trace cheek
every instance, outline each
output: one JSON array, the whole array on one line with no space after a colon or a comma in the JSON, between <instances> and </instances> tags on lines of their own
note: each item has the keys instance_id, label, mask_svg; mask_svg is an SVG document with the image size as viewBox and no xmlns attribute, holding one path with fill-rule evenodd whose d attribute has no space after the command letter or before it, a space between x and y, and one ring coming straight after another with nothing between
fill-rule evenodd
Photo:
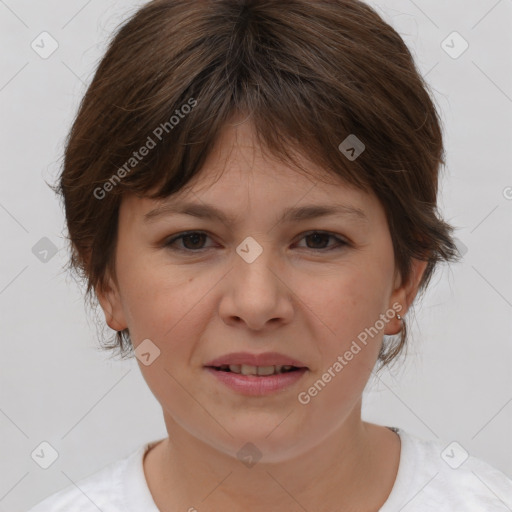
<instances>
[{"instance_id":1,"label":"cheek","mask_svg":"<svg viewBox=\"0 0 512 512\"><path fill-rule=\"evenodd\" d=\"M362 330L375 324L386 307L387 281L383 281L383 275L375 262L367 263L362 261L357 265L353 265L337 269L328 275L324 275L321 279L317 278L313 281L305 279L300 285L300 293L296 293L306 306L305 313L315 323L314 330L319 336L319 340L331 341L325 344L335 349L341 349L355 339Z\"/></svg>"},{"instance_id":2,"label":"cheek","mask_svg":"<svg viewBox=\"0 0 512 512\"><path fill-rule=\"evenodd\" d=\"M385 283L375 270L368 272L366 268L362 267L339 272L322 282L308 295L305 290L301 292L305 298L307 315L311 322L307 331L314 339L312 344L318 352L320 365L302 390L310 396L309 413L312 422L321 428L321 422L332 421L335 425L339 420L339 415L348 412L360 398L376 362L382 341L383 333L380 328L375 329L375 325L384 309Z\"/></svg>"},{"instance_id":3,"label":"cheek","mask_svg":"<svg viewBox=\"0 0 512 512\"><path fill-rule=\"evenodd\" d=\"M193 333L201 323L201 316L202 312L206 313L204 306L208 298L208 292L218 280L211 273L201 274L201 280L191 275L192 270L184 267L165 265L150 265L134 258L124 265L124 282L120 283L122 292L123 310L125 311L132 340L136 345L145 338L151 339L159 346L178 345L186 333Z\"/></svg>"}]
</instances>

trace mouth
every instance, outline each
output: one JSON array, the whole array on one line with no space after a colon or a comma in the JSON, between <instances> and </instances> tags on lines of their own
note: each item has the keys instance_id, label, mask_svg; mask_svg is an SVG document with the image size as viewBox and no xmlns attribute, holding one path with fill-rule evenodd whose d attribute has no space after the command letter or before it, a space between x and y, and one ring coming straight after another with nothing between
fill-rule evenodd
<instances>
[{"instance_id":1,"label":"mouth","mask_svg":"<svg viewBox=\"0 0 512 512\"><path fill-rule=\"evenodd\" d=\"M214 377L216 382L240 395L259 397L271 395L291 389L299 383L310 368L302 366L300 362L286 357L267 354L257 356L244 354L230 354L228 362L220 360L213 361L203 367L209 374ZM245 364L249 362L254 364Z\"/></svg>"},{"instance_id":2,"label":"mouth","mask_svg":"<svg viewBox=\"0 0 512 512\"><path fill-rule=\"evenodd\" d=\"M207 372L215 378L214 382L220 383L224 388L226 387L239 394L251 396L262 396L284 391L298 385L298 383L309 370L301 361L286 355L275 352L258 353L238 352L224 355L208 362L204 367Z\"/></svg>"},{"instance_id":3,"label":"mouth","mask_svg":"<svg viewBox=\"0 0 512 512\"><path fill-rule=\"evenodd\" d=\"M276 372L288 371L303 368L307 368L301 361L286 355L275 352L256 353L244 352L235 352L218 357L206 363L205 366L223 371L227 371L249 375L270 375Z\"/></svg>"},{"instance_id":4,"label":"mouth","mask_svg":"<svg viewBox=\"0 0 512 512\"><path fill-rule=\"evenodd\" d=\"M261 366L256 366L241 364L232 364L230 365L224 364L219 366L208 366L206 367L217 371L249 376L265 377L298 371L305 368L292 365L283 365Z\"/></svg>"}]
</instances>

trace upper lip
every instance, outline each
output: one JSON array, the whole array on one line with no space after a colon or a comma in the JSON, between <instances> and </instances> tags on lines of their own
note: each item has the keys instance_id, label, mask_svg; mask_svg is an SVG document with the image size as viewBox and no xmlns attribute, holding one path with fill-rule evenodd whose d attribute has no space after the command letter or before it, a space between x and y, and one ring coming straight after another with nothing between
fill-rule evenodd
<instances>
[{"instance_id":1,"label":"upper lip","mask_svg":"<svg viewBox=\"0 0 512 512\"><path fill-rule=\"evenodd\" d=\"M253 354L245 352L237 352L224 355L212 360L205 364L205 366L219 367L223 365L239 365L262 366L285 366L287 365L301 368L306 366L301 362L288 356L275 352L269 352L257 354Z\"/></svg>"}]
</instances>

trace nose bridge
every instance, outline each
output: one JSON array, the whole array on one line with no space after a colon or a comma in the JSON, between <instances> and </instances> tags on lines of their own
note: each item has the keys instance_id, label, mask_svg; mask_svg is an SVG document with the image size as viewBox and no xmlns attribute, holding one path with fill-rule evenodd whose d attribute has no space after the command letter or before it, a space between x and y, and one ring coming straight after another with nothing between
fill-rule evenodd
<instances>
[{"instance_id":1,"label":"nose bridge","mask_svg":"<svg viewBox=\"0 0 512 512\"><path fill-rule=\"evenodd\" d=\"M224 298L222 312L225 317L242 319L250 328L262 328L269 320L279 318L283 320L291 318L293 308L288 299L287 288L282 282L276 270L275 252L270 246L269 237L262 234L257 234L245 238L236 248L237 255L233 269L230 273L227 293Z\"/></svg>"},{"instance_id":2,"label":"nose bridge","mask_svg":"<svg viewBox=\"0 0 512 512\"><path fill-rule=\"evenodd\" d=\"M220 306L219 313L225 322L243 322L249 329L258 330L272 326L277 327L276 320L279 319L286 323L290 321L293 315L293 306L287 298L286 289L277 276L273 262L274 255L272 250L264 247L254 239L245 241L237 247L237 254L234 267L227 277L228 281Z\"/></svg>"},{"instance_id":3,"label":"nose bridge","mask_svg":"<svg viewBox=\"0 0 512 512\"><path fill-rule=\"evenodd\" d=\"M274 276L272 269L272 263L275 258L275 253L271 248L269 242L269 238L262 235L256 235L254 236L248 236L237 246L236 251L239 258L237 262L236 266L245 280L249 280L252 285L256 285L262 280L266 282L264 284L268 286L268 280Z\"/></svg>"}]
</instances>

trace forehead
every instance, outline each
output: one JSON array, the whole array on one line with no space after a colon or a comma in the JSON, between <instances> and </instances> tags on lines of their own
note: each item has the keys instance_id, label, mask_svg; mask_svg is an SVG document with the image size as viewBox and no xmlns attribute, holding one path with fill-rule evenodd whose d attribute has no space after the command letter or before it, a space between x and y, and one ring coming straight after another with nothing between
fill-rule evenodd
<instances>
[{"instance_id":1,"label":"forehead","mask_svg":"<svg viewBox=\"0 0 512 512\"><path fill-rule=\"evenodd\" d=\"M368 218L378 213L379 205L375 195L356 188L296 152L294 156L305 170L284 162L264 149L258 142L250 122L239 122L235 121L224 126L213 149L206 159L201 170L183 189L163 200L153 200L147 197L128 196L123 199L121 210L138 217L146 215L157 207L179 202L204 203L215 205L229 214L257 213L270 208L275 212L303 204L318 205L337 203L351 208L363 210Z\"/></svg>"}]
</instances>

